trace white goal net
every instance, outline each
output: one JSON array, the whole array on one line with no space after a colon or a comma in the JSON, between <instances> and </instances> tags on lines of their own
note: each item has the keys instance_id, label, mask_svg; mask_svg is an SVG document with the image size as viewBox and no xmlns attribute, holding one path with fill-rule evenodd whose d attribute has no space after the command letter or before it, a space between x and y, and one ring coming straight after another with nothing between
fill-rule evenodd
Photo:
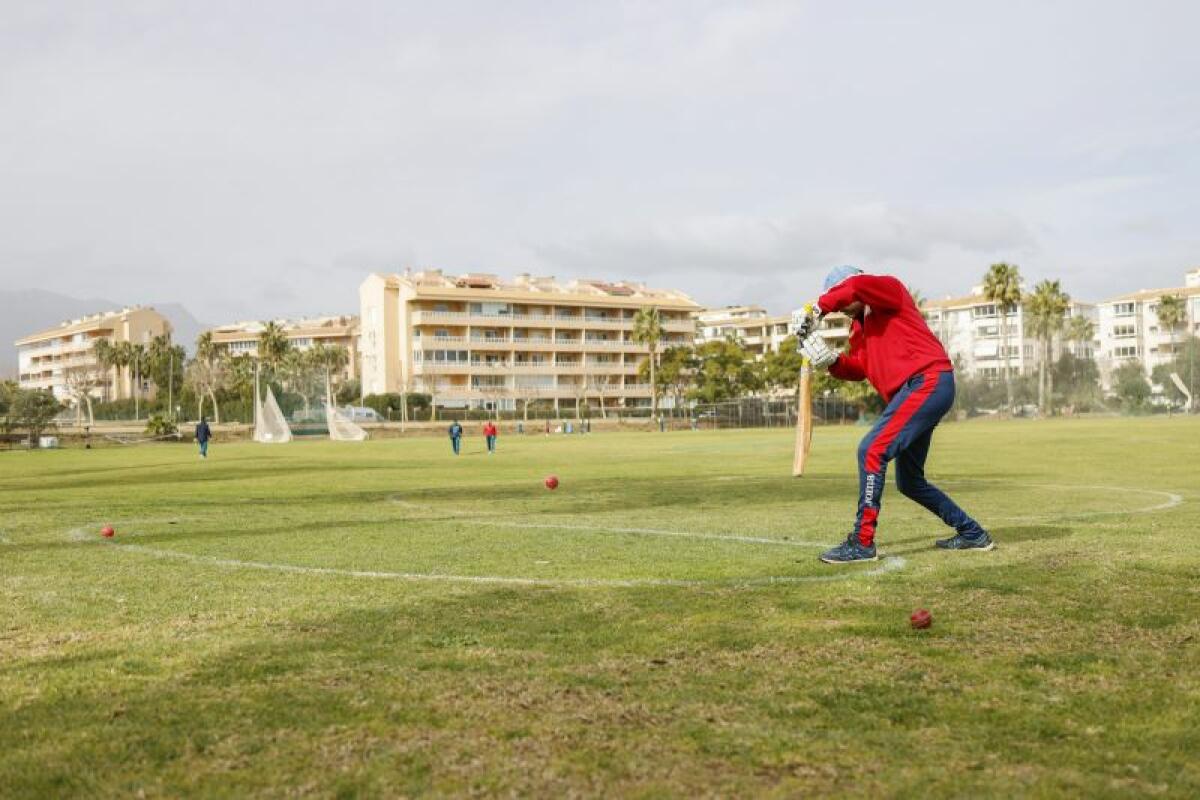
<instances>
[{"instance_id":1,"label":"white goal net","mask_svg":"<svg viewBox=\"0 0 1200 800\"><path fill-rule=\"evenodd\" d=\"M326 404L326 411L327 424L330 438L335 441L362 441L368 438L367 432L353 422L333 404Z\"/></svg>"},{"instance_id":2,"label":"white goal net","mask_svg":"<svg viewBox=\"0 0 1200 800\"><path fill-rule=\"evenodd\" d=\"M267 385L264 399L259 407L254 430L254 440L263 443L283 443L291 441L292 437L291 431L271 389Z\"/></svg>"}]
</instances>

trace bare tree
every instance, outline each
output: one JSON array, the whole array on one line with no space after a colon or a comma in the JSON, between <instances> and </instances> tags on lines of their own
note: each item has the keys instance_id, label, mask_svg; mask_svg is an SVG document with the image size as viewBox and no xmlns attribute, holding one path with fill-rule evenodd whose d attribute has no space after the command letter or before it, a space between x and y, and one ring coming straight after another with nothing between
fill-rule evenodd
<instances>
[{"instance_id":1,"label":"bare tree","mask_svg":"<svg viewBox=\"0 0 1200 800\"><path fill-rule=\"evenodd\" d=\"M64 370L64 375L68 390L75 403L76 409L76 424L80 425L82 421L81 417L83 408L87 407L88 425L94 424L94 416L92 402L92 392L101 386L104 376L104 369L97 363L84 363Z\"/></svg>"},{"instance_id":2,"label":"bare tree","mask_svg":"<svg viewBox=\"0 0 1200 800\"><path fill-rule=\"evenodd\" d=\"M601 417L607 419L606 397L612 386L609 382L608 376L604 375L588 375L586 379L587 383L587 388L590 392L598 397L600 405Z\"/></svg>"}]
</instances>

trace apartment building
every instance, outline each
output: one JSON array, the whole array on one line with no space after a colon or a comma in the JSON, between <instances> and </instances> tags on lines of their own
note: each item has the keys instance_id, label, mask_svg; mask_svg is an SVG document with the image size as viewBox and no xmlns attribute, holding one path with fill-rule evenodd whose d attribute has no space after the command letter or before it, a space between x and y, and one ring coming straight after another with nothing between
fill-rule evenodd
<instances>
[{"instance_id":1,"label":"apartment building","mask_svg":"<svg viewBox=\"0 0 1200 800\"><path fill-rule=\"evenodd\" d=\"M650 288L637 283L590 280L559 281L523 275L507 281L491 274L444 275L439 269L390 275L372 274L360 286L364 388L367 393L412 391L430 394L439 407L518 409L518 404L545 400L557 409L578 409L587 405L613 409L650 405L651 387L638 377L638 367L646 357L646 348L632 340L635 312L648 306L659 309L664 333L660 348L694 343L696 303L680 292Z\"/></svg>"},{"instance_id":2,"label":"apartment building","mask_svg":"<svg viewBox=\"0 0 1200 800\"><path fill-rule=\"evenodd\" d=\"M762 360L767 353L778 350L790 335L790 326L792 315L771 315L760 306L750 305L707 309L696 314L697 326L696 345L732 337L756 360ZM848 339L850 320L844 314L834 313L823 318L819 331L833 348L843 349Z\"/></svg>"},{"instance_id":3,"label":"apartment building","mask_svg":"<svg viewBox=\"0 0 1200 800\"><path fill-rule=\"evenodd\" d=\"M932 331L938 336L961 374L968 377L999 378L1003 376L1006 347L1010 371L1015 375L1030 374L1037 370L1041 357L1041 346L1037 339L1028 333L1025 309L1020 306L1007 312L1007 344L1001 341L1000 316L996 305L985 297L981 286L977 286L966 296L923 301L921 310ZM1099 345L1096 338L1087 342L1071 342L1060 336L1055 343L1052 358L1056 359L1064 352L1070 352L1080 357L1091 358ZM1082 316L1097 323L1096 305L1072 300L1067 311L1067 317Z\"/></svg>"},{"instance_id":4,"label":"apartment building","mask_svg":"<svg viewBox=\"0 0 1200 800\"><path fill-rule=\"evenodd\" d=\"M359 376L359 319L354 316L327 316L292 320L275 320L294 349L304 351L318 344L343 347L348 351L349 357L344 376L347 380ZM210 330L214 345L224 348L232 355L244 355L257 356L259 338L264 328L264 322L247 321L217 327Z\"/></svg>"},{"instance_id":5,"label":"apartment building","mask_svg":"<svg viewBox=\"0 0 1200 800\"><path fill-rule=\"evenodd\" d=\"M696 345L733 337L756 360L761 360L768 353L777 349L789 333L790 316L770 315L763 307L752 305L743 305L704 310L696 314L697 326Z\"/></svg>"},{"instance_id":6,"label":"apartment building","mask_svg":"<svg viewBox=\"0 0 1200 800\"><path fill-rule=\"evenodd\" d=\"M94 347L97 341L106 340L114 344L126 342L147 345L155 336L168 335L173 331L170 322L153 308L136 306L110 312L103 312L63 322L57 326L19 339L14 343L18 350L18 384L24 389L50 389L56 398L65 401L73 401L76 391L71 384L90 386L88 394L102 401L132 398L134 391L134 371L102 367L95 355ZM153 386L144 388L143 397L153 397Z\"/></svg>"},{"instance_id":7,"label":"apartment building","mask_svg":"<svg viewBox=\"0 0 1200 800\"><path fill-rule=\"evenodd\" d=\"M1099 343L1097 357L1103 388L1110 390L1112 373L1122 364L1136 359L1142 364L1148 377L1156 366L1171 361L1174 356L1173 349L1187 336L1200 336L1200 267L1186 273L1183 287L1143 290L1108 299L1099 304ZM1183 296L1185 303L1185 321L1170 331L1160 323L1157 313L1160 300L1165 295Z\"/></svg>"}]
</instances>

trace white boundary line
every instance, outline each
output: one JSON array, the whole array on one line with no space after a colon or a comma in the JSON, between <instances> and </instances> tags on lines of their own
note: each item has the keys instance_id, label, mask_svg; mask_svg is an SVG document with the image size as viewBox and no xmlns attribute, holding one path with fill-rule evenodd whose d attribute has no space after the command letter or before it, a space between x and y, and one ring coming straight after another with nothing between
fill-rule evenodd
<instances>
[{"instance_id":1,"label":"white boundary line","mask_svg":"<svg viewBox=\"0 0 1200 800\"><path fill-rule=\"evenodd\" d=\"M486 526L534 530L539 529L590 532L689 538L782 546L827 548L831 546L828 542L821 543L797 540L769 538L716 533L705 533L648 528L610 527L590 525L576 525L549 523L530 523L510 522L502 520L491 520L471 519L475 523Z\"/></svg>"},{"instance_id":2,"label":"white boundary line","mask_svg":"<svg viewBox=\"0 0 1200 800\"><path fill-rule=\"evenodd\" d=\"M901 556L884 556L879 566L865 571L844 571L827 575L797 576L767 576L759 578L691 580L654 579L548 579L511 576L464 575L363 570L303 566L205 556L160 549L130 543L96 542L157 557L230 568L261 570L292 574L414 581L556 587L605 587L609 588L739 586L832 582L857 577L872 577L904 569L907 563ZM458 517L482 525L520 529L542 529L678 537L795 547L824 547L825 544L769 538L658 529L568 525L551 523L526 523L465 517ZM1110 486L1049 484L1007 484L1030 488L1140 493L1166 498L1164 502L1135 509L1064 514L1048 518L1063 519L1095 516L1151 513L1176 507L1184 502L1182 495L1166 491ZM68 532L73 541L94 541L82 527ZM388 501L408 508L421 509L425 508L392 495ZM943 482L950 485L1007 482L964 479ZM1047 519L1043 517L1003 517L1008 521ZM0 543L12 544L1 536Z\"/></svg>"},{"instance_id":3,"label":"white boundary line","mask_svg":"<svg viewBox=\"0 0 1200 800\"><path fill-rule=\"evenodd\" d=\"M1008 521L1044 521L1064 519L1076 519L1103 516L1143 514L1166 510L1180 505L1185 501L1182 495L1167 491L1139 488L1092 485L1052 484L1007 484L1016 487L1057 490L1077 490L1092 491L1138 493L1164 498L1164 502L1133 509L1121 510L1110 510L1026 516L1007 516L990 518ZM945 481L945 485L994 484L1007 482L964 479L953 481Z\"/></svg>"},{"instance_id":4,"label":"white boundary line","mask_svg":"<svg viewBox=\"0 0 1200 800\"><path fill-rule=\"evenodd\" d=\"M877 567L863 571L843 571L836 574L804 576L767 576L755 578L704 579L700 580L648 579L534 578L515 576L464 575L436 573L420 573L316 567L242 560L192 554L120 542L95 541L83 527L69 531L71 540L110 546L156 557L229 568L246 569L305 575L434 582L448 582L551 587L612 588L661 587L703 587L744 586L833 582L859 576L875 576L903 569L907 563L903 557L886 555Z\"/></svg>"}]
</instances>

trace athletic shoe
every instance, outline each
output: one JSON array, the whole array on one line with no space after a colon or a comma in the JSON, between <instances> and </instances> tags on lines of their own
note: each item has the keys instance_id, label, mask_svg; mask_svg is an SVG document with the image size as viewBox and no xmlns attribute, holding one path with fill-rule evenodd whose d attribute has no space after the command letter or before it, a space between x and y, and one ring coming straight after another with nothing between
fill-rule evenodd
<instances>
[{"instance_id":1,"label":"athletic shoe","mask_svg":"<svg viewBox=\"0 0 1200 800\"><path fill-rule=\"evenodd\" d=\"M990 535L982 530L979 534L970 535L959 533L948 539L937 540L935 544L937 548L949 550L970 550L989 551L993 549L995 544Z\"/></svg>"},{"instance_id":2,"label":"athletic shoe","mask_svg":"<svg viewBox=\"0 0 1200 800\"><path fill-rule=\"evenodd\" d=\"M859 541L857 533L851 532L845 542L825 552L819 557L822 562L830 564L844 564L862 562L877 561L876 549L873 543L868 546L862 545Z\"/></svg>"}]
</instances>

